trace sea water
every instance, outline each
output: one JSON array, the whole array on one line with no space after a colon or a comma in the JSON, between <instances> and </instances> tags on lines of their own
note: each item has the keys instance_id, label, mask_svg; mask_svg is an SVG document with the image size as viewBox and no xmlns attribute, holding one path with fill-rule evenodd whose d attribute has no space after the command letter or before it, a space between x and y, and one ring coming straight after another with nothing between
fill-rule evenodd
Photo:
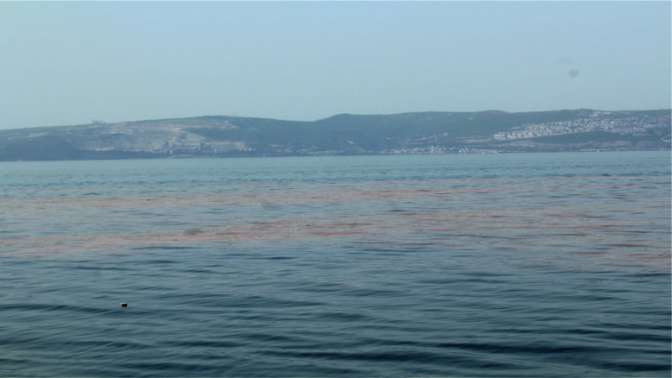
<instances>
[{"instance_id":1,"label":"sea water","mask_svg":"<svg viewBox=\"0 0 672 378\"><path fill-rule=\"evenodd\" d=\"M0 163L0 376L249 376L253 377L400 376L591 376L669 377L670 373L670 152L619 152L610 153L194 159Z\"/></svg>"}]
</instances>

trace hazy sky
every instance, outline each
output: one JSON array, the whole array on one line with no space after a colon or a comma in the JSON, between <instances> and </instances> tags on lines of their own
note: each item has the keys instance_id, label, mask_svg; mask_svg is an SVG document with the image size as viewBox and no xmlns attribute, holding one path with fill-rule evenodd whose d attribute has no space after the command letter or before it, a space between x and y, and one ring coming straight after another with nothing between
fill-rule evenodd
<instances>
[{"instance_id":1,"label":"hazy sky","mask_svg":"<svg viewBox=\"0 0 672 378\"><path fill-rule=\"evenodd\" d=\"M256 116L308 120L340 113L389 113L430 110L459 111L494 109L517 111L568 108L633 109L668 108L670 103L670 3L547 3L448 3L61 3L39 4L0 3L0 128L86 123L92 120L113 121L216 114Z\"/></svg>"}]
</instances>

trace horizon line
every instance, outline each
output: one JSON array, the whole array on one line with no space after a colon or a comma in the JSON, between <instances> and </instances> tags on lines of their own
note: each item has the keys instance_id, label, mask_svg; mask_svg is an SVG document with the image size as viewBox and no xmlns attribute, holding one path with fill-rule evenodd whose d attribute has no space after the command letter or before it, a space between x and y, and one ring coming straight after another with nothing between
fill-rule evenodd
<instances>
[{"instance_id":1,"label":"horizon line","mask_svg":"<svg viewBox=\"0 0 672 378\"><path fill-rule=\"evenodd\" d=\"M507 111L495 109L490 109L474 111L440 111L436 110L418 111L413 111L394 113L338 113L325 117L312 120L299 120L275 118L271 117L249 116L218 114L211 114L188 116L182 116L163 118L153 118L129 120L117 121L110 122L98 120L92 120L91 122L79 124L31 126L14 128L0 129L0 133L8 131L12 131L30 129L53 128L76 127L81 127L97 125L111 125L127 123L153 122L160 121L182 120L202 118L213 118L217 117L238 118L292 122L314 123L336 117L343 116L388 116L429 113L445 113L455 114L478 113L503 113L508 114L553 112L574 111L622 112L646 112L665 111L672 112L672 107L666 108L632 109L609 110L590 108L570 108L528 111Z\"/></svg>"}]
</instances>

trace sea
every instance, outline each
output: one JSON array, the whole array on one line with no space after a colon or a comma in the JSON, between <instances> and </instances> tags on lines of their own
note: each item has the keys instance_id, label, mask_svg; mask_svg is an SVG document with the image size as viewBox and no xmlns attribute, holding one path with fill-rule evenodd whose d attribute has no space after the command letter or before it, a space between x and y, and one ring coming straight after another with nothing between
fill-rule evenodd
<instances>
[{"instance_id":1,"label":"sea","mask_svg":"<svg viewBox=\"0 0 672 378\"><path fill-rule=\"evenodd\" d=\"M22 162L0 162L0 377L653 377L671 376L670 151L469 155L312 157Z\"/></svg>"}]
</instances>

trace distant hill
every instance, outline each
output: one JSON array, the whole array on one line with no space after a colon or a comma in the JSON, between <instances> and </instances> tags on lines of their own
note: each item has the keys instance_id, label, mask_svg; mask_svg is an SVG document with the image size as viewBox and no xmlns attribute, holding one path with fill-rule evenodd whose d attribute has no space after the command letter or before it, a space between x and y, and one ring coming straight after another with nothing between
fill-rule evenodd
<instances>
[{"instance_id":1,"label":"distant hill","mask_svg":"<svg viewBox=\"0 0 672 378\"><path fill-rule=\"evenodd\" d=\"M311 122L224 116L212 116L113 123L94 123L85 125L33 128L0 131L0 160L51 160L149 158L215 156L273 156L385 154L474 153L566 151L609 150L645 150L670 148L670 110L630 111L604 111L581 109L573 110L510 113L498 111L468 112L425 112L384 115L365 115L341 114Z\"/></svg>"}]
</instances>

